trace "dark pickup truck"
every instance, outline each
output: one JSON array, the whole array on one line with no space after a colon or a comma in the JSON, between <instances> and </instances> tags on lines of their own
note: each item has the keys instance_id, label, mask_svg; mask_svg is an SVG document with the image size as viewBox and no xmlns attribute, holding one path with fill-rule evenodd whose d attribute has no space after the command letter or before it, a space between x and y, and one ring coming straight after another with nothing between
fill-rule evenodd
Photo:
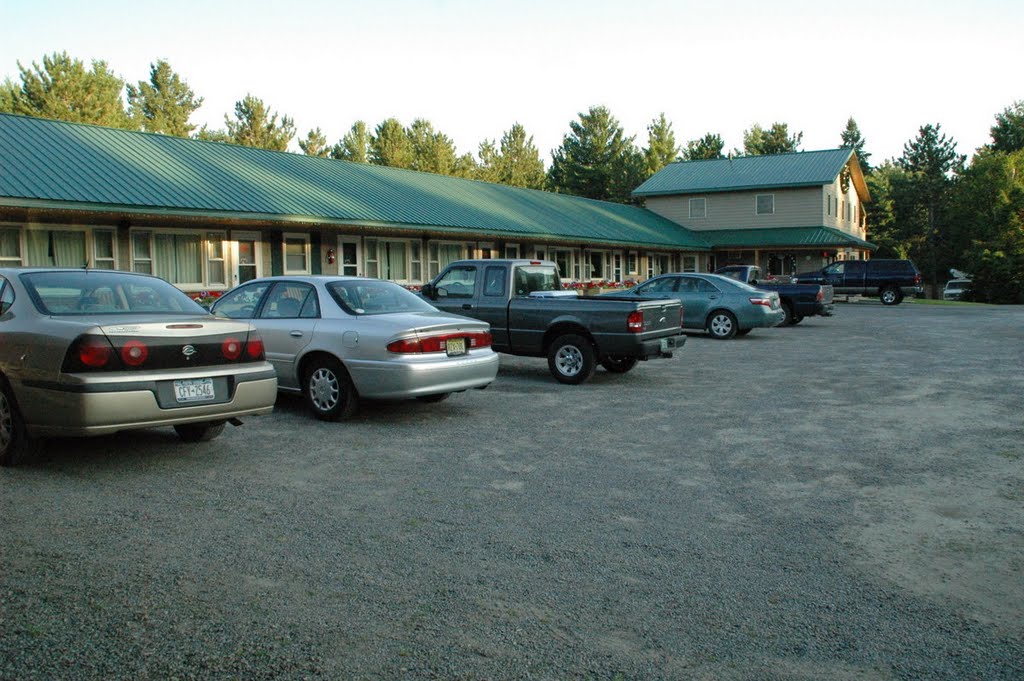
<instances>
[{"instance_id":1,"label":"dark pickup truck","mask_svg":"<svg viewBox=\"0 0 1024 681\"><path fill-rule=\"evenodd\" d=\"M878 296L884 305L895 305L901 303L905 295L913 295L922 292L922 282L920 273L912 261L904 259L872 259L867 261L861 260L850 260L834 262L821 270L797 274L792 281L803 283L819 283L831 285L837 293L871 296Z\"/></svg>"},{"instance_id":2,"label":"dark pickup truck","mask_svg":"<svg viewBox=\"0 0 1024 681\"><path fill-rule=\"evenodd\" d=\"M612 373L626 373L640 360L668 357L686 342L681 327L682 305L675 299L635 301L578 297L575 292L562 290L556 264L546 261L484 259L453 262L432 281L422 287L421 295L441 310L479 319L490 323L495 351L516 355L546 357L552 375L563 384L581 384L590 377L598 363Z\"/></svg>"},{"instance_id":3,"label":"dark pickup truck","mask_svg":"<svg viewBox=\"0 0 1024 681\"><path fill-rule=\"evenodd\" d=\"M765 279L759 266L748 265L735 265L718 268L714 273L729 277L767 291L774 291L778 293L781 305L786 315L783 325L795 325L808 316L832 316L834 311L832 286L817 284L795 284L778 283Z\"/></svg>"}]
</instances>

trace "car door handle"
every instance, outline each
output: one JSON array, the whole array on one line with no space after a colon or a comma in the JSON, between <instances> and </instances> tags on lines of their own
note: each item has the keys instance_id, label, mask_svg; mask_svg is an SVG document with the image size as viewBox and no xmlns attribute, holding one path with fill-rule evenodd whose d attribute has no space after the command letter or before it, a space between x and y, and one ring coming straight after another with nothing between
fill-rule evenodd
<instances>
[{"instance_id":1,"label":"car door handle","mask_svg":"<svg viewBox=\"0 0 1024 681\"><path fill-rule=\"evenodd\" d=\"M467 303L462 305L462 309L468 310L472 310L474 306L471 304L470 304Z\"/></svg>"},{"instance_id":2,"label":"car door handle","mask_svg":"<svg viewBox=\"0 0 1024 681\"><path fill-rule=\"evenodd\" d=\"M293 330L290 332L290 336L294 337L299 338L303 336L303 332L298 330Z\"/></svg>"}]
</instances>

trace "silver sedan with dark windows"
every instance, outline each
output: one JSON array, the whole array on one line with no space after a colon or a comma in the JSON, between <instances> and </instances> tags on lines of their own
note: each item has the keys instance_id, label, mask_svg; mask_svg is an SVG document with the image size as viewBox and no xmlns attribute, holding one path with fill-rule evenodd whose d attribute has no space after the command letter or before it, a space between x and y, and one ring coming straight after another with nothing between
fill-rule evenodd
<instances>
[{"instance_id":1,"label":"silver sedan with dark windows","mask_svg":"<svg viewBox=\"0 0 1024 681\"><path fill-rule=\"evenodd\" d=\"M440 311L415 294L394 283L370 278L325 275L268 277L247 282L222 296L211 309L218 316L251 320L263 336L269 361L276 368L280 391L302 393L311 411L320 419L339 420L354 413L360 399L417 399L428 402L442 401L452 393L488 386L496 377L499 359L491 347L490 326L484 322Z\"/></svg>"},{"instance_id":2,"label":"silver sedan with dark windows","mask_svg":"<svg viewBox=\"0 0 1024 681\"><path fill-rule=\"evenodd\" d=\"M713 338L726 339L745 335L755 328L772 327L783 321L785 316L777 293L759 290L749 285L721 275L697 273L675 273L656 276L631 289L628 294L646 298L675 298L681 301L683 306L683 329L705 329ZM622 292L607 295L623 296Z\"/></svg>"},{"instance_id":3,"label":"silver sedan with dark windows","mask_svg":"<svg viewBox=\"0 0 1024 681\"><path fill-rule=\"evenodd\" d=\"M271 413L276 396L276 375L265 359L262 340L251 323L215 318L170 283L152 276L105 270L29 268L0 268L0 464L12 466L32 451L41 437L98 435L139 428L172 425L184 441L208 440L222 432L225 423L244 416Z\"/></svg>"}]
</instances>

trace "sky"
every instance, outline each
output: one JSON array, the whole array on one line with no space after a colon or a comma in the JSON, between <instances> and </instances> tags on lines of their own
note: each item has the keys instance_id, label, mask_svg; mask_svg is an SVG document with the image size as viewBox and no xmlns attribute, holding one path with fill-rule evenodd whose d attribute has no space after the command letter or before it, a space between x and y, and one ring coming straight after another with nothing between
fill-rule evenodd
<instances>
[{"instance_id":1,"label":"sky","mask_svg":"<svg viewBox=\"0 0 1024 681\"><path fill-rule=\"evenodd\" d=\"M223 129L225 117L247 93L262 99L271 109L294 120L300 138L318 126L333 145L360 119L372 127L391 116L408 125L422 117L453 139L460 153L475 152L483 139L497 139L516 122L523 125L547 164L580 113L604 104L641 147L647 143L647 125L664 111L680 145L711 132L721 135L728 149L741 148L745 129L786 122L791 132L803 132L801 150L836 148L849 116L857 121L874 165L898 156L924 123L938 124L968 157L988 140L994 116L1024 96L1024 3L1018 0L809 2L802 0L697 2L688 0L531 0L479 2L468 0L350 0L117 2L109 0L0 0L0 77L19 81L18 63L27 66L61 50L84 61L101 60L129 83L148 79L150 64L165 58L204 102L191 121Z\"/></svg>"}]
</instances>

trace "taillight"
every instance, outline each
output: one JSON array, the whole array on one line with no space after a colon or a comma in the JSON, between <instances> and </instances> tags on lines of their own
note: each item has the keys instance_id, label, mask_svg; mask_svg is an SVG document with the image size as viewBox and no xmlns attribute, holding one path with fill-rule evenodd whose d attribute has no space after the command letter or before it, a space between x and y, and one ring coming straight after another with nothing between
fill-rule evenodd
<instances>
[{"instance_id":1,"label":"taillight","mask_svg":"<svg viewBox=\"0 0 1024 681\"><path fill-rule=\"evenodd\" d=\"M237 360L241 356L242 348L242 343L239 339L232 337L228 337L221 343L221 351L223 356L227 359L231 361Z\"/></svg>"},{"instance_id":2,"label":"taillight","mask_svg":"<svg viewBox=\"0 0 1024 681\"><path fill-rule=\"evenodd\" d=\"M121 347L120 356L125 365L132 367L139 367L145 362L149 355L149 347L144 343L137 340L129 340Z\"/></svg>"},{"instance_id":3,"label":"taillight","mask_svg":"<svg viewBox=\"0 0 1024 681\"><path fill-rule=\"evenodd\" d=\"M751 304L763 306L771 308L771 300L768 298L751 297L749 300Z\"/></svg>"},{"instance_id":4,"label":"taillight","mask_svg":"<svg viewBox=\"0 0 1024 681\"><path fill-rule=\"evenodd\" d=\"M914 285L916 286L921 284L921 277L920 273L916 273L914 279Z\"/></svg>"},{"instance_id":5,"label":"taillight","mask_svg":"<svg viewBox=\"0 0 1024 681\"><path fill-rule=\"evenodd\" d=\"M680 306L680 313L679 317L680 327L683 327L684 323L684 310L683 306Z\"/></svg>"},{"instance_id":6,"label":"taillight","mask_svg":"<svg viewBox=\"0 0 1024 681\"><path fill-rule=\"evenodd\" d=\"M824 289L820 287L816 295L816 300L819 301L823 301L824 297Z\"/></svg>"},{"instance_id":7,"label":"taillight","mask_svg":"<svg viewBox=\"0 0 1024 681\"><path fill-rule=\"evenodd\" d=\"M118 354L108 339L102 335L85 334L77 338L69 347L60 371L67 373L98 370L119 370L123 368L118 358Z\"/></svg>"},{"instance_id":8,"label":"taillight","mask_svg":"<svg viewBox=\"0 0 1024 681\"><path fill-rule=\"evenodd\" d=\"M393 341L387 345L387 351L398 354L411 354L423 352L422 345L418 338L410 338Z\"/></svg>"},{"instance_id":9,"label":"taillight","mask_svg":"<svg viewBox=\"0 0 1024 681\"><path fill-rule=\"evenodd\" d=\"M246 353L249 358L255 361L263 360L265 357L265 349L261 336L255 331L251 331L246 344Z\"/></svg>"},{"instance_id":10,"label":"taillight","mask_svg":"<svg viewBox=\"0 0 1024 681\"><path fill-rule=\"evenodd\" d=\"M639 310L629 313L627 319L627 327L630 332L639 333L643 331L644 319L643 311Z\"/></svg>"},{"instance_id":11,"label":"taillight","mask_svg":"<svg viewBox=\"0 0 1024 681\"><path fill-rule=\"evenodd\" d=\"M417 354L446 352L448 348L448 340L460 339L465 341L467 349L478 349L492 346L492 336L490 332L470 332L468 333L452 333L421 337L406 338L393 341L387 345L388 351L397 354Z\"/></svg>"},{"instance_id":12,"label":"taillight","mask_svg":"<svg viewBox=\"0 0 1024 681\"><path fill-rule=\"evenodd\" d=\"M96 337L83 337L78 349L78 357L82 364L90 368L102 368L109 362L113 353L113 349L109 342L104 338Z\"/></svg>"}]
</instances>

